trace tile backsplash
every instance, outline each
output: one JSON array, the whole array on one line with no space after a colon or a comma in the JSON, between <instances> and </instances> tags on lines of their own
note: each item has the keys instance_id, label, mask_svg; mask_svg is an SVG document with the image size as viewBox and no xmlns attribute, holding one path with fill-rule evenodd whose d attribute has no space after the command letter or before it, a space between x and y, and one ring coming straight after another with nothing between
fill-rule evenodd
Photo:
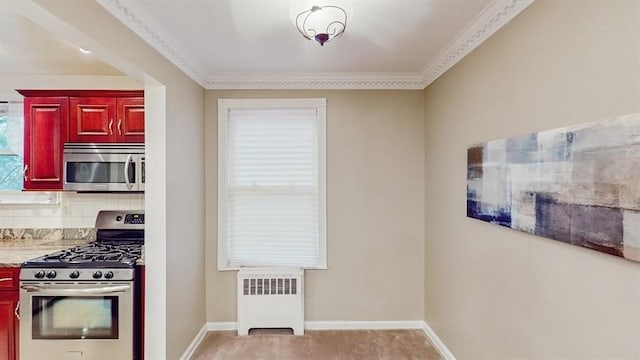
<instances>
[{"instance_id":1,"label":"tile backsplash","mask_svg":"<svg viewBox=\"0 0 640 360\"><path fill-rule=\"evenodd\" d=\"M137 210L144 209L144 194L117 194L113 193L105 194L62 192L60 196L60 203L49 205L0 205L0 228L94 228L96 215L99 210Z\"/></svg>"}]
</instances>

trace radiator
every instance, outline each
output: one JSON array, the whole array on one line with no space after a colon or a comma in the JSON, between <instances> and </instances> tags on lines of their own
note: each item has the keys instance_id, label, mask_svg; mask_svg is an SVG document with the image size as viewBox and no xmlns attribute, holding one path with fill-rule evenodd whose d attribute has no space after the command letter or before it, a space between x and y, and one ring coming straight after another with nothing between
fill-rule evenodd
<instances>
[{"instance_id":1,"label":"radiator","mask_svg":"<svg viewBox=\"0 0 640 360\"><path fill-rule=\"evenodd\" d=\"M303 269L295 269L251 268L239 270L237 277L237 284L238 294L237 299L238 335L248 335L249 330L253 328L291 328L295 335L304 335L304 307L303 284Z\"/></svg>"}]
</instances>

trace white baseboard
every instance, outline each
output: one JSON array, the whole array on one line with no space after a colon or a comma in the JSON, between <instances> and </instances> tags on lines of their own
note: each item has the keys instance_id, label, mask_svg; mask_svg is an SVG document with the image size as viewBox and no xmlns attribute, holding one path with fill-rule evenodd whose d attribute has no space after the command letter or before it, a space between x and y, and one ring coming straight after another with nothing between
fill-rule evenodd
<instances>
[{"instance_id":1,"label":"white baseboard","mask_svg":"<svg viewBox=\"0 0 640 360\"><path fill-rule=\"evenodd\" d=\"M456 360L455 356L451 352L441 339L437 335L431 327L426 322L422 322L422 329L430 340L434 346L443 357L446 360Z\"/></svg>"},{"instance_id":2,"label":"white baseboard","mask_svg":"<svg viewBox=\"0 0 640 360\"><path fill-rule=\"evenodd\" d=\"M236 322L208 322L206 325L208 331L237 331L238 327L238 323Z\"/></svg>"},{"instance_id":3,"label":"white baseboard","mask_svg":"<svg viewBox=\"0 0 640 360\"><path fill-rule=\"evenodd\" d=\"M388 330L393 329L421 329L444 358L446 360L455 360L454 356L429 325L424 321L305 321L305 330L369 330L376 329L380 330L384 329ZM204 325L179 360L186 360L190 359L194 352L200 344L208 331L233 331L237 330L237 322L209 322Z\"/></svg>"},{"instance_id":4,"label":"white baseboard","mask_svg":"<svg viewBox=\"0 0 640 360\"><path fill-rule=\"evenodd\" d=\"M208 329L208 324L204 324L200 330L180 358L180 360L186 360L190 359L193 355L193 354L200 344L209 330Z\"/></svg>"},{"instance_id":5,"label":"white baseboard","mask_svg":"<svg viewBox=\"0 0 640 360\"><path fill-rule=\"evenodd\" d=\"M423 329L423 321L305 321L305 330L359 330L382 329Z\"/></svg>"}]
</instances>

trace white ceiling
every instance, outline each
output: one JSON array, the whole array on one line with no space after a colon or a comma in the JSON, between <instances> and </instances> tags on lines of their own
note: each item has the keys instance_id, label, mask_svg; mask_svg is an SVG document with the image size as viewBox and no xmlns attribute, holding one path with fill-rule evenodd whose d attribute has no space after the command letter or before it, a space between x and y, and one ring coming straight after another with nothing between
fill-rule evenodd
<instances>
[{"instance_id":1,"label":"white ceiling","mask_svg":"<svg viewBox=\"0 0 640 360\"><path fill-rule=\"evenodd\" d=\"M208 88L423 88L454 64L535 0L261 0L96 0L106 9L199 83ZM345 34L322 47L313 41L305 40L296 29L290 15L297 13L294 7L308 8L312 5L343 4L348 1L347 6L352 12L348 19Z\"/></svg>"},{"instance_id":2,"label":"white ceiling","mask_svg":"<svg viewBox=\"0 0 640 360\"><path fill-rule=\"evenodd\" d=\"M233 88L357 88L423 89L535 0L227 0L95 0L199 84L208 89ZM122 72L91 55L82 54L76 46L55 36L35 23L0 6L0 74L57 75L92 75L123 76ZM298 11L314 4L323 5L328 3L345 5L350 12L345 33L322 47L300 35L291 19Z\"/></svg>"},{"instance_id":3,"label":"white ceiling","mask_svg":"<svg viewBox=\"0 0 640 360\"><path fill-rule=\"evenodd\" d=\"M105 75L109 76L116 75L123 75L123 73L90 54L81 53L77 46L59 38L30 20L13 12L6 6L0 6L0 76L14 75Z\"/></svg>"}]
</instances>

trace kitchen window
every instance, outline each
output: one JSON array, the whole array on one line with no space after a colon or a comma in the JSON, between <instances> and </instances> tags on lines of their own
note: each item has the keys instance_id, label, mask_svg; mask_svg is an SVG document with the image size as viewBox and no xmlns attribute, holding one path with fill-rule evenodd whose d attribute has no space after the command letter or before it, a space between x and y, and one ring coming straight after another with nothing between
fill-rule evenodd
<instances>
[{"instance_id":1,"label":"kitchen window","mask_svg":"<svg viewBox=\"0 0 640 360\"><path fill-rule=\"evenodd\" d=\"M23 168L24 164L23 155L24 128L23 103L15 101L0 101L0 205L7 204L55 204L59 203L59 194L55 192L21 192L23 185Z\"/></svg>"},{"instance_id":2,"label":"kitchen window","mask_svg":"<svg viewBox=\"0 0 640 360\"><path fill-rule=\"evenodd\" d=\"M326 99L219 99L218 104L218 269L231 270L246 266L284 266L323 269L326 265Z\"/></svg>"},{"instance_id":3,"label":"kitchen window","mask_svg":"<svg viewBox=\"0 0 640 360\"><path fill-rule=\"evenodd\" d=\"M22 104L3 102L0 103L0 190L21 190L23 185L22 178L23 156L23 123L22 112L20 108Z\"/></svg>"}]
</instances>

